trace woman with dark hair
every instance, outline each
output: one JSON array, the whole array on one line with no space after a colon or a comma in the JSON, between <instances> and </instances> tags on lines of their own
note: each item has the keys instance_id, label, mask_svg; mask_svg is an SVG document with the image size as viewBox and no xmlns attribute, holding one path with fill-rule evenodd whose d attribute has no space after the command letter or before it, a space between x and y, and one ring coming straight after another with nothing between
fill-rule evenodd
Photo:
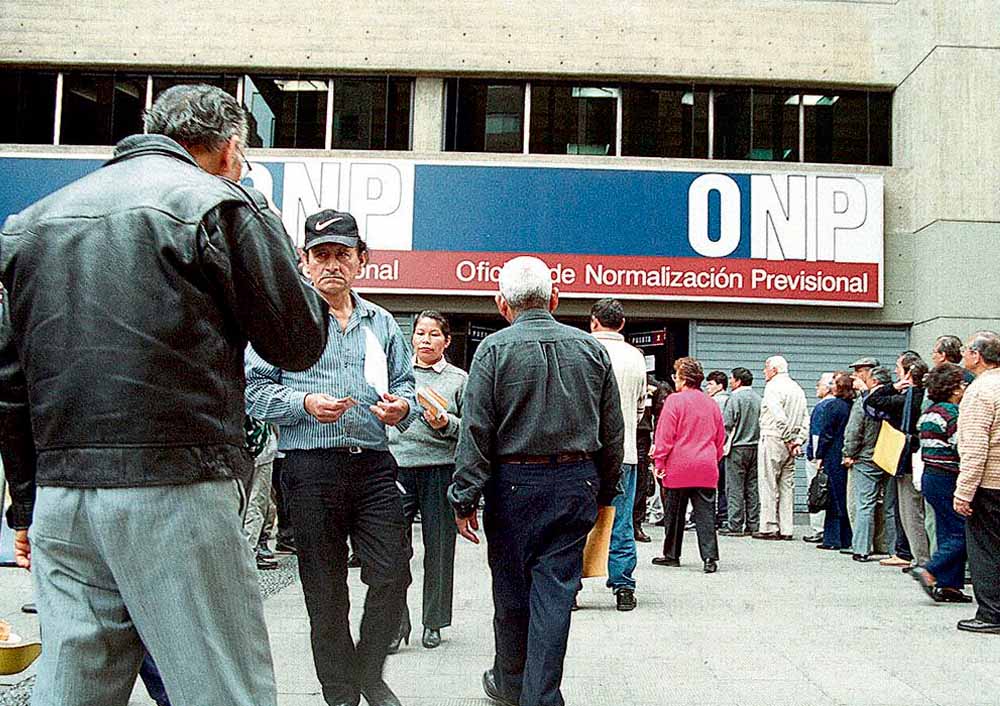
<instances>
[{"instance_id":1,"label":"woman with dark hair","mask_svg":"<svg viewBox=\"0 0 1000 706\"><path fill-rule=\"evenodd\" d=\"M423 625L422 646L435 649L441 642L441 629L451 625L456 528L447 490L454 472L454 458L461 422L461 408L467 373L446 361L444 354L451 342L450 329L447 319L437 311L428 310L420 313L415 321L412 342L414 350L413 372L418 400L424 408L422 417L401 434L395 427L388 427L390 450L400 467L398 481L403 491L403 504L410 529L416 512L420 512L424 551L423 604L422 619ZM397 650L401 641L409 642L410 625L409 610L405 607L398 635L389 647L391 651Z\"/></svg>"},{"instance_id":2,"label":"woman with dark hair","mask_svg":"<svg viewBox=\"0 0 1000 706\"><path fill-rule=\"evenodd\" d=\"M665 536L662 556L653 559L654 565L679 567L687 503L691 501L701 557L705 573L717 572L719 555L715 523L715 498L719 468L718 464L724 453L725 430L719 406L701 390L704 373L701 365L694 358L684 357L675 361L673 378L678 392L666 398L656 426L653 457L657 476L665 489L663 494Z\"/></svg>"},{"instance_id":3,"label":"woman with dark hair","mask_svg":"<svg viewBox=\"0 0 1000 706\"><path fill-rule=\"evenodd\" d=\"M852 545L852 531L848 517L847 492L847 470L842 463L842 452L844 444L844 435L855 395L852 374L840 371L834 374L832 400L824 404L823 414L817 421L817 437L814 453L818 468L827 474L829 481L829 503L826 509L822 542L816 546L821 550L849 549Z\"/></svg>"},{"instance_id":4,"label":"woman with dark hair","mask_svg":"<svg viewBox=\"0 0 1000 706\"><path fill-rule=\"evenodd\" d=\"M954 511L953 498L959 471L959 458L956 438L960 403L966 386L964 369L953 363L946 362L939 365L925 377L927 398L933 403L919 419L918 425L924 470L921 492L935 513L937 550L924 567L915 567L911 573L928 595L936 602L970 603L973 598L963 592L966 558L965 518Z\"/></svg>"}]
</instances>

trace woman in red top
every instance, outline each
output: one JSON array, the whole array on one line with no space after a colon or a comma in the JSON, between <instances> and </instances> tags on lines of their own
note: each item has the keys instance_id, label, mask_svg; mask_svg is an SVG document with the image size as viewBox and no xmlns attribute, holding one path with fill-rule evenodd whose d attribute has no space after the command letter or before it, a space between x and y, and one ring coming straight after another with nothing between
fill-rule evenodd
<instances>
[{"instance_id":1,"label":"woman in red top","mask_svg":"<svg viewBox=\"0 0 1000 706\"><path fill-rule=\"evenodd\" d=\"M684 357L675 361L673 378L679 392L666 399L656 427L653 457L657 476L663 485L664 522L665 534L663 556L654 558L651 563L662 566L679 566L685 522L685 512L689 499L692 504L700 552L705 573L714 573L718 567L718 545L715 524L715 496L718 479L718 464L724 453L725 430L719 406L700 389L704 376L702 366L694 358Z\"/></svg>"}]
</instances>

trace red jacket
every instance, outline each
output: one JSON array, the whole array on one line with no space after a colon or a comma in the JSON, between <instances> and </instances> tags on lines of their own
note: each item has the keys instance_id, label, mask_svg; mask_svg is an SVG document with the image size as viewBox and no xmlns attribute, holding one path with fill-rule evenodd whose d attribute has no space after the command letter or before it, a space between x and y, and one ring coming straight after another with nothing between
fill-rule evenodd
<instances>
[{"instance_id":1,"label":"red jacket","mask_svg":"<svg viewBox=\"0 0 1000 706\"><path fill-rule=\"evenodd\" d=\"M722 416L718 404L702 391L684 387L680 392L668 396L661 411L654 436L655 451L653 457L656 468L665 473L661 483L668 488L683 488L692 487L715 488L718 482L718 462L723 456L725 433Z\"/></svg>"}]
</instances>

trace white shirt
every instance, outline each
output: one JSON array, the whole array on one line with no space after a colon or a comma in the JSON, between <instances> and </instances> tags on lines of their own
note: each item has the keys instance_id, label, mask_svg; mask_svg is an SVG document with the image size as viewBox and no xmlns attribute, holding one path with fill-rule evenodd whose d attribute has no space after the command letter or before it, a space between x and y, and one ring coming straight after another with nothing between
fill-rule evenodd
<instances>
[{"instance_id":1,"label":"white shirt","mask_svg":"<svg viewBox=\"0 0 1000 706\"><path fill-rule=\"evenodd\" d=\"M646 377L645 358L639 350L626 342L621 334L607 331L600 331L592 333L607 349L619 389L621 410L624 421L624 453L623 464L638 464L637 443L637 424L644 411L646 392Z\"/></svg>"}]
</instances>

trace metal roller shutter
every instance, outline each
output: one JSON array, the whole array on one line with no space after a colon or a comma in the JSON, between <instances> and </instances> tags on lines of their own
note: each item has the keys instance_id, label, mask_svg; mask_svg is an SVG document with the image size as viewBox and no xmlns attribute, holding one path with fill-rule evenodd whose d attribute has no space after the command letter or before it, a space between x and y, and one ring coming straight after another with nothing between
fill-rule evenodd
<instances>
[{"instance_id":1,"label":"metal roller shutter","mask_svg":"<svg viewBox=\"0 0 1000 706\"><path fill-rule=\"evenodd\" d=\"M879 327L811 326L721 323L702 321L691 321L690 351L702 364L706 373L717 369L729 373L735 367L744 366L754 374L754 389L763 394L763 362L772 355L782 355L789 361L789 374L805 389L810 411L815 403L815 382L823 372L848 369L847 365L863 355L874 355L885 366L892 370L899 353L908 348L909 332L907 327ZM796 511L806 512L806 478L804 462L799 460L796 470Z\"/></svg>"}]
</instances>

